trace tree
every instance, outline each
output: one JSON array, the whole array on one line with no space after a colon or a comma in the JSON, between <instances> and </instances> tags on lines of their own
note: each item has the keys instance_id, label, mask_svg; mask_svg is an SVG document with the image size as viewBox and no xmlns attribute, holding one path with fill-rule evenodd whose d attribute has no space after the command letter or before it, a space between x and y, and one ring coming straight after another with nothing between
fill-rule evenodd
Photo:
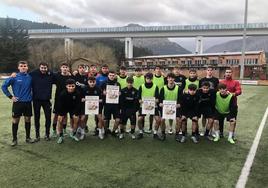
<instances>
[{"instance_id":1,"label":"tree","mask_svg":"<svg viewBox=\"0 0 268 188\"><path fill-rule=\"evenodd\" d=\"M28 35L27 30L23 28L20 24L17 24L16 20L12 20L8 18L7 17L4 24L0 26L0 39L1 37L0 44L0 71L3 72L11 72L17 69L17 62L21 60L28 60L29 55L28 46Z\"/></svg>"}]
</instances>

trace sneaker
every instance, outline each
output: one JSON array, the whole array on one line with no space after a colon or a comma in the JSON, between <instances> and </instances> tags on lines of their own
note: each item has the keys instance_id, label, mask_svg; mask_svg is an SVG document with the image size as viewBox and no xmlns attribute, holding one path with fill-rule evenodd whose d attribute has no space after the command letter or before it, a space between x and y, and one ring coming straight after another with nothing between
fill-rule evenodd
<instances>
[{"instance_id":1,"label":"sneaker","mask_svg":"<svg viewBox=\"0 0 268 188\"><path fill-rule=\"evenodd\" d=\"M137 137L137 139L142 139L143 137L143 133L139 133Z\"/></svg>"},{"instance_id":2,"label":"sneaker","mask_svg":"<svg viewBox=\"0 0 268 188\"><path fill-rule=\"evenodd\" d=\"M31 144L35 142L35 141L30 138L28 138L24 141L26 141L26 143L31 143Z\"/></svg>"},{"instance_id":3,"label":"sneaker","mask_svg":"<svg viewBox=\"0 0 268 188\"><path fill-rule=\"evenodd\" d=\"M62 144L63 142L63 138L64 137L60 136L57 141L57 144Z\"/></svg>"},{"instance_id":4,"label":"sneaker","mask_svg":"<svg viewBox=\"0 0 268 188\"><path fill-rule=\"evenodd\" d=\"M99 134L98 136L102 141L104 138L104 134Z\"/></svg>"},{"instance_id":5,"label":"sneaker","mask_svg":"<svg viewBox=\"0 0 268 188\"><path fill-rule=\"evenodd\" d=\"M166 139L166 134L162 134L160 138L161 141L165 141Z\"/></svg>"},{"instance_id":6,"label":"sneaker","mask_svg":"<svg viewBox=\"0 0 268 188\"><path fill-rule=\"evenodd\" d=\"M204 132L200 132L200 136L204 136Z\"/></svg>"},{"instance_id":7,"label":"sneaker","mask_svg":"<svg viewBox=\"0 0 268 188\"><path fill-rule=\"evenodd\" d=\"M205 136L205 139L209 141L213 141L213 138L210 136Z\"/></svg>"},{"instance_id":8,"label":"sneaker","mask_svg":"<svg viewBox=\"0 0 268 188\"><path fill-rule=\"evenodd\" d=\"M136 139L136 138L135 134L131 134L131 136L132 140Z\"/></svg>"},{"instance_id":9,"label":"sneaker","mask_svg":"<svg viewBox=\"0 0 268 188\"><path fill-rule=\"evenodd\" d=\"M234 142L233 138L228 138L228 142L231 144L235 144L235 140Z\"/></svg>"},{"instance_id":10,"label":"sneaker","mask_svg":"<svg viewBox=\"0 0 268 188\"><path fill-rule=\"evenodd\" d=\"M219 135L218 137L217 135L213 140L214 142L218 142L220 139Z\"/></svg>"},{"instance_id":11,"label":"sneaker","mask_svg":"<svg viewBox=\"0 0 268 188\"><path fill-rule=\"evenodd\" d=\"M157 135L159 134L153 134L153 139L160 140L159 136Z\"/></svg>"},{"instance_id":12,"label":"sneaker","mask_svg":"<svg viewBox=\"0 0 268 188\"><path fill-rule=\"evenodd\" d=\"M149 129L145 131L145 133L150 134L152 133L152 129Z\"/></svg>"},{"instance_id":13,"label":"sneaker","mask_svg":"<svg viewBox=\"0 0 268 188\"><path fill-rule=\"evenodd\" d=\"M180 135L179 134L175 134L175 140L179 142L180 142Z\"/></svg>"},{"instance_id":14,"label":"sneaker","mask_svg":"<svg viewBox=\"0 0 268 188\"><path fill-rule=\"evenodd\" d=\"M57 137L57 133L56 130L53 130L52 133L52 137L55 138Z\"/></svg>"},{"instance_id":15,"label":"sneaker","mask_svg":"<svg viewBox=\"0 0 268 188\"><path fill-rule=\"evenodd\" d=\"M50 141L51 140L49 136L45 136L44 140L45 138L45 141Z\"/></svg>"},{"instance_id":16,"label":"sneaker","mask_svg":"<svg viewBox=\"0 0 268 188\"><path fill-rule=\"evenodd\" d=\"M40 137L38 137L34 139L34 142L39 142L40 141Z\"/></svg>"},{"instance_id":17,"label":"sneaker","mask_svg":"<svg viewBox=\"0 0 268 188\"><path fill-rule=\"evenodd\" d=\"M77 142L80 140L74 135L72 135L71 138Z\"/></svg>"},{"instance_id":18,"label":"sneaker","mask_svg":"<svg viewBox=\"0 0 268 188\"><path fill-rule=\"evenodd\" d=\"M169 129L168 134L172 135L173 134L173 130L171 129Z\"/></svg>"},{"instance_id":19,"label":"sneaker","mask_svg":"<svg viewBox=\"0 0 268 188\"><path fill-rule=\"evenodd\" d=\"M124 138L124 134L120 134L119 137L120 141L121 140Z\"/></svg>"},{"instance_id":20,"label":"sneaker","mask_svg":"<svg viewBox=\"0 0 268 188\"><path fill-rule=\"evenodd\" d=\"M184 137L183 135L180 140L180 143L185 143L186 139L185 135Z\"/></svg>"},{"instance_id":21,"label":"sneaker","mask_svg":"<svg viewBox=\"0 0 268 188\"><path fill-rule=\"evenodd\" d=\"M79 138L79 140L84 140L85 136L85 134L81 134Z\"/></svg>"},{"instance_id":22,"label":"sneaker","mask_svg":"<svg viewBox=\"0 0 268 188\"><path fill-rule=\"evenodd\" d=\"M224 138L224 133L220 133L220 138Z\"/></svg>"},{"instance_id":23,"label":"sneaker","mask_svg":"<svg viewBox=\"0 0 268 188\"><path fill-rule=\"evenodd\" d=\"M198 140L196 136L192 136L191 138L194 143L198 143Z\"/></svg>"},{"instance_id":24,"label":"sneaker","mask_svg":"<svg viewBox=\"0 0 268 188\"><path fill-rule=\"evenodd\" d=\"M63 129L63 134L66 135L68 134L66 129Z\"/></svg>"},{"instance_id":25,"label":"sneaker","mask_svg":"<svg viewBox=\"0 0 268 188\"><path fill-rule=\"evenodd\" d=\"M18 140L13 140L11 144L12 147L16 146L18 144L17 141Z\"/></svg>"}]
</instances>

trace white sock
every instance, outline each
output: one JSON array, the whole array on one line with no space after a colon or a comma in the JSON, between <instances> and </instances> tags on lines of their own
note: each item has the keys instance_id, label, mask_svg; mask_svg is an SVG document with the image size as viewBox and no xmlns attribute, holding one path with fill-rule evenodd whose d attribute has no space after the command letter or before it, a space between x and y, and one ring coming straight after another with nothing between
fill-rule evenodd
<instances>
[{"instance_id":1,"label":"white sock","mask_svg":"<svg viewBox=\"0 0 268 188\"><path fill-rule=\"evenodd\" d=\"M140 133L143 134L143 130L139 130Z\"/></svg>"},{"instance_id":2,"label":"white sock","mask_svg":"<svg viewBox=\"0 0 268 188\"><path fill-rule=\"evenodd\" d=\"M157 134L157 130L155 130L154 129L153 134Z\"/></svg>"},{"instance_id":3,"label":"white sock","mask_svg":"<svg viewBox=\"0 0 268 188\"><path fill-rule=\"evenodd\" d=\"M216 137L219 137L219 132L221 131L217 130L215 132Z\"/></svg>"},{"instance_id":4,"label":"white sock","mask_svg":"<svg viewBox=\"0 0 268 188\"><path fill-rule=\"evenodd\" d=\"M80 128L81 134L84 135L85 133L85 129L84 128Z\"/></svg>"},{"instance_id":5,"label":"white sock","mask_svg":"<svg viewBox=\"0 0 268 188\"><path fill-rule=\"evenodd\" d=\"M228 140L229 139L231 139L233 137L234 133L233 132L229 132Z\"/></svg>"}]
</instances>

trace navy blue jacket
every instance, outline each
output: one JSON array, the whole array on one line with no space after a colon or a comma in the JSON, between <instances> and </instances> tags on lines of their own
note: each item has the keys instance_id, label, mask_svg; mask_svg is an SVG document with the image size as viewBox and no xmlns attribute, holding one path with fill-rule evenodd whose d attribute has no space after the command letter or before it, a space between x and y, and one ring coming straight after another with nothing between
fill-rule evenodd
<instances>
[{"instance_id":1,"label":"navy blue jacket","mask_svg":"<svg viewBox=\"0 0 268 188\"><path fill-rule=\"evenodd\" d=\"M40 70L38 69L35 70L29 73L32 78L32 84L33 100L50 100L51 98L52 90L52 86L55 81L54 75L53 73L49 71L45 74L42 74Z\"/></svg>"},{"instance_id":2,"label":"navy blue jacket","mask_svg":"<svg viewBox=\"0 0 268 188\"><path fill-rule=\"evenodd\" d=\"M7 97L12 98L12 96L14 96L18 98L18 102L31 102L32 100L32 95L31 91L32 78L29 74L25 73L18 73L17 72L16 77L10 77L6 79L2 86L2 90L3 92ZM10 86L12 87L13 95L12 95L8 89L9 85Z\"/></svg>"}]
</instances>

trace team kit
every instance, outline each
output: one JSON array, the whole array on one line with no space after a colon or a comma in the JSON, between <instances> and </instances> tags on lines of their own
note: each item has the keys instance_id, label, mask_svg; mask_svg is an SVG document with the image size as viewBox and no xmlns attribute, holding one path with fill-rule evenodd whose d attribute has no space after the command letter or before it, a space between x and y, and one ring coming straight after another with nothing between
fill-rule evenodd
<instances>
[{"instance_id":1,"label":"team kit","mask_svg":"<svg viewBox=\"0 0 268 188\"><path fill-rule=\"evenodd\" d=\"M88 129L88 122L96 124L94 134L102 140L109 136L122 139L128 134L133 139L143 139L144 133L151 134L153 139L165 142L167 134L174 135L177 142L183 143L190 139L194 143L198 143L203 136L206 141L217 142L225 136L230 144L235 144L236 140L235 133L238 109L237 98L242 93L240 83L232 78L232 68L226 68L224 78L220 80L213 76L213 67L206 67L206 77L199 79L195 69L190 69L188 78L183 75L179 67L174 67L168 73L164 73L160 66L155 66L154 70L146 72L140 68L136 68L134 73L128 75L126 67L121 66L118 74L103 63L98 72L96 65L91 65L87 71L85 65L79 64L76 71L71 72L69 65L65 63L61 64L59 72L54 73L49 70L47 63L40 63L38 69L28 72L28 61L18 61L18 73L14 73L2 83L2 90L5 95L12 100L12 138L11 146L16 146L18 142L17 134L20 117L24 116L26 139L26 143L40 142L40 128L41 108L43 109L45 118L45 140L49 141L52 137L57 138L57 143L61 145L68 136L76 142L84 140ZM31 118L34 114L35 139L31 139L30 135L31 129ZM56 85L53 109L51 102L53 85ZM226 119L228 123L228 136L224 134L224 125ZM146 117L148 117L149 125L145 127ZM67 122L70 122L70 131L67 131ZM13 92L8 91L10 86ZM109 125L113 119L113 125Z\"/></svg>"}]
</instances>

